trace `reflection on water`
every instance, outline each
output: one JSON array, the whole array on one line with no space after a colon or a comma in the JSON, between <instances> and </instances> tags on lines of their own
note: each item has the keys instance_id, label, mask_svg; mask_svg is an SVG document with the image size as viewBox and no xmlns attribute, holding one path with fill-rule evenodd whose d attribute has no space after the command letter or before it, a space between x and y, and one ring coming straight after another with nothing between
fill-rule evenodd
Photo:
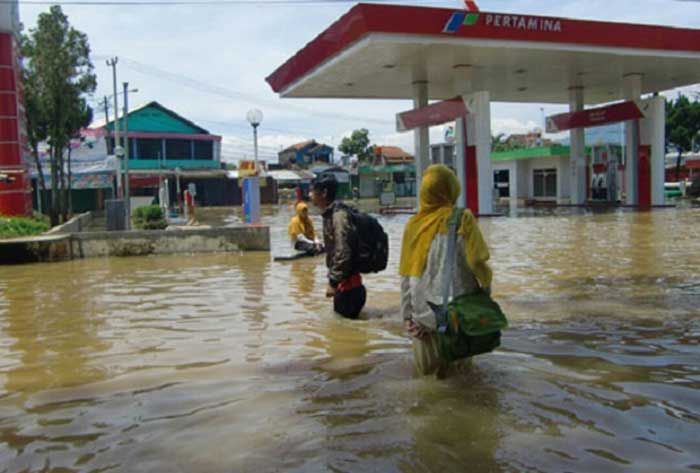
<instances>
[{"instance_id":1,"label":"reflection on water","mask_svg":"<svg viewBox=\"0 0 700 473\"><path fill-rule=\"evenodd\" d=\"M480 358L459 375L444 381L413 377L410 346L399 319L397 263L405 215L382 218L390 234L392 252L387 272L367 277L368 305L362 321L348 321L333 315L324 293L326 283L322 257L273 264L268 253L252 253L103 259L0 268L0 471L403 471L550 471L699 471L700 360L700 209L588 213L573 210L521 211L517 218L484 219L481 224L492 248L496 295L513 321L500 351ZM273 247L286 253L286 223L292 210L267 208L263 219L272 226ZM214 211L207 218L218 224L234 224L240 216L230 209Z\"/></svg>"}]
</instances>

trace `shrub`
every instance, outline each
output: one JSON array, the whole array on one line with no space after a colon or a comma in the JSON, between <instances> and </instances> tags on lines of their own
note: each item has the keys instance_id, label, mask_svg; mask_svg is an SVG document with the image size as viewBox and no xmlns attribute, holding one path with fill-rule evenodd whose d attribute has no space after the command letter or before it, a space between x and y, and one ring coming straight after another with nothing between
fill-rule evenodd
<instances>
[{"instance_id":1,"label":"shrub","mask_svg":"<svg viewBox=\"0 0 700 473\"><path fill-rule=\"evenodd\" d=\"M49 229L49 224L41 218L37 217L28 218L22 217L6 217L0 216L0 238L14 238L41 234Z\"/></svg>"},{"instance_id":2,"label":"shrub","mask_svg":"<svg viewBox=\"0 0 700 473\"><path fill-rule=\"evenodd\" d=\"M154 230L165 229L168 225L162 210L159 205L151 205L147 206L143 206L136 209L133 214L133 222L136 228L146 230Z\"/></svg>"}]
</instances>

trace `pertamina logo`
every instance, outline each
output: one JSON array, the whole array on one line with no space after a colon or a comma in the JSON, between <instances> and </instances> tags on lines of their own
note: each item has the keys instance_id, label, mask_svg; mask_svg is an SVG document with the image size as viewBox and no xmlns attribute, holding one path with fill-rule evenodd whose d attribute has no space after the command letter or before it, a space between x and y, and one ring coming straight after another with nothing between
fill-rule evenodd
<instances>
[{"instance_id":1,"label":"pertamina logo","mask_svg":"<svg viewBox=\"0 0 700 473\"><path fill-rule=\"evenodd\" d=\"M562 33L562 24L561 20L554 18L545 18L511 14L506 14L480 13L478 8L473 1L465 1L466 10L454 12L448 20L443 29L443 33L456 33L462 25L469 26L475 25L479 20L481 15L484 17L481 25L489 28L527 30L528 31L551 32Z\"/></svg>"},{"instance_id":2,"label":"pertamina logo","mask_svg":"<svg viewBox=\"0 0 700 473\"><path fill-rule=\"evenodd\" d=\"M453 33L457 32L461 25L470 26L476 24L479 18L479 9L474 1L465 0L466 11L458 11L453 13L443 29L443 33Z\"/></svg>"}]
</instances>

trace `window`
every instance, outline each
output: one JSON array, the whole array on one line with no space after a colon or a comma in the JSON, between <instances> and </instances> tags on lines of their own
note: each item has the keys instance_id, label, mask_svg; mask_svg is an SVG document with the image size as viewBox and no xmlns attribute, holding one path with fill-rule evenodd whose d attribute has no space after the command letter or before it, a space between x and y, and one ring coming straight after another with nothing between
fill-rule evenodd
<instances>
[{"instance_id":1,"label":"window","mask_svg":"<svg viewBox=\"0 0 700 473\"><path fill-rule=\"evenodd\" d=\"M162 140L158 139L147 139L139 138L135 140L136 142L136 155L137 159L148 160L157 160L162 157Z\"/></svg>"},{"instance_id":2,"label":"window","mask_svg":"<svg viewBox=\"0 0 700 473\"><path fill-rule=\"evenodd\" d=\"M509 180L509 170L494 170L494 186L497 190L498 194L498 197L510 197Z\"/></svg>"},{"instance_id":3,"label":"window","mask_svg":"<svg viewBox=\"0 0 700 473\"><path fill-rule=\"evenodd\" d=\"M452 145L445 145L443 149L444 156L443 159L443 164L449 167L454 167L454 163L455 147Z\"/></svg>"},{"instance_id":4,"label":"window","mask_svg":"<svg viewBox=\"0 0 700 473\"><path fill-rule=\"evenodd\" d=\"M166 139L166 159L171 160L187 160L191 159L191 140L175 139Z\"/></svg>"},{"instance_id":5,"label":"window","mask_svg":"<svg viewBox=\"0 0 700 473\"><path fill-rule=\"evenodd\" d=\"M557 170L553 168L551 169L539 169L533 171L534 183L534 191L533 193L534 197L544 197L548 198L552 197L556 198L557 188Z\"/></svg>"},{"instance_id":6,"label":"window","mask_svg":"<svg viewBox=\"0 0 700 473\"><path fill-rule=\"evenodd\" d=\"M194 159L201 160L214 160L213 151L213 141L203 141L195 140L194 143Z\"/></svg>"}]
</instances>

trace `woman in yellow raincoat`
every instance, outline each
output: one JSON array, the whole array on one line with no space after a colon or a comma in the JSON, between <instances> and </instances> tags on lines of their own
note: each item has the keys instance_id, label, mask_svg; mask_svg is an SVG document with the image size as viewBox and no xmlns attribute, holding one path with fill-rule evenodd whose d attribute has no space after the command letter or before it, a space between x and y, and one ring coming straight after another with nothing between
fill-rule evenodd
<instances>
[{"instance_id":1,"label":"woman in yellow raincoat","mask_svg":"<svg viewBox=\"0 0 700 473\"><path fill-rule=\"evenodd\" d=\"M307 203L299 202L295 206L296 214L291 220L288 226L288 233L292 244L295 250L305 252L311 255L320 254L323 250L323 246L318 238L317 240L312 221L309 216Z\"/></svg>"},{"instance_id":2,"label":"woman in yellow raincoat","mask_svg":"<svg viewBox=\"0 0 700 473\"><path fill-rule=\"evenodd\" d=\"M417 369L422 375L440 371L446 367L440 358L437 340L435 315L429 304L442 305L442 276L444 271L448 231L447 223L460 192L460 185L455 174L448 167L441 165L431 165L424 173L420 188L418 213L409 220L404 231L399 272L401 276L401 310L406 328L413 338L414 360ZM481 288L490 292L493 273L488 265L489 251L474 216L469 210L465 210L457 233L456 258L453 279L454 296L471 293Z\"/></svg>"}]
</instances>

